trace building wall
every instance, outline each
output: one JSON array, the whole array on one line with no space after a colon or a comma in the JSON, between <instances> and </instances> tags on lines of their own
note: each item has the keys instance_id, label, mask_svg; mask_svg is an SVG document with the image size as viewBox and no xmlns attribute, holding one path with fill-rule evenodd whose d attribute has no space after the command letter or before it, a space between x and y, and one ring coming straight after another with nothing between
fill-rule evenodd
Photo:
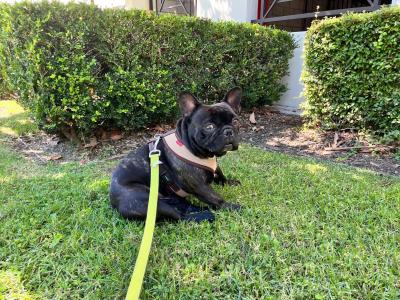
<instances>
[{"instance_id":1,"label":"building wall","mask_svg":"<svg viewBox=\"0 0 400 300\"><path fill-rule=\"evenodd\" d=\"M125 0L115 0L111 1L103 0L94 0L94 4L102 8L124 8L125 6ZM81 0L79 1L74 1L77 2L84 2L89 4L92 2L89 0ZM69 0L62 0L65 2L72 2Z\"/></svg>"},{"instance_id":2,"label":"building wall","mask_svg":"<svg viewBox=\"0 0 400 300\"><path fill-rule=\"evenodd\" d=\"M214 20L232 20L240 22L248 22L256 18L257 14L257 10L258 2L257 0L197 0L197 16L207 18Z\"/></svg>"},{"instance_id":3,"label":"building wall","mask_svg":"<svg viewBox=\"0 0 400 300\"><path fill-rule=\"evenodd\" d=\"M249 21L253 20L257 18L258 3L259 2L254 0L250 0L248 1L247 2L247 21Z\"/></svg>"},{"instance_id":4,"label":"building wall","mask_svg":"<svg viewBox=\"0 0 400 300\"><path fill-rule=\"evenodd\" d=\"M125 0L125 8L130 9L136 9L149 10L149 0Z\"/></svg>"},{"instance_id":5,"label":"building wall","mask_svg":"<svg viewBox=\"0 0 400 300\"><path fill-rule=\"evenodd\" d=\"M301 112L299 106L305 100L302 94L304 86L300 79L302 71L303 63L303 59L304 41L306 32L302 32L293 32L291 33L298 46L294 51L294 55L289 61L289 75L285 76L282 81L287 86L287 91L283 94L278 102L274 106L277 110L284 113L293 114L300 114Z\"/></svg>"}]
</instances>

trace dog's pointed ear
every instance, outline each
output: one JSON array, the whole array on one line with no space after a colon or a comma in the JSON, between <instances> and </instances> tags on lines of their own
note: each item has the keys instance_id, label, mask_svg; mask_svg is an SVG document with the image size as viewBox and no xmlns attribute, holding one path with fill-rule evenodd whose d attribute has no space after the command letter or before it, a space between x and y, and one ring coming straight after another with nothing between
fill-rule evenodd
<instances>
[{"instance_id":1,"label":"dog's pointed ear","mask_svg":"<svg viewBox=\"0 0 400 300\"><path fill-rule=\"evenodd\" d=\"M184 92L179 95L179 105L181 112L184 117L186 117L192 114L201 104L196 98L194 95L188 92Z\"/></svg>"},{"instance_id":2,"label":"dog's pointed ear","mask_svg":"<svg viewBox=\"0 0 400 300\"><path fill-rule=\"evenodd\" d=\"M242 95L242 91L240 87L234 87L234 88L228 91L224 98L224 102L225 102L231 106L231 107L235 112L235 113L239 114L241 110L241 104L240 106Z\"/></svg>"}]
</instances>

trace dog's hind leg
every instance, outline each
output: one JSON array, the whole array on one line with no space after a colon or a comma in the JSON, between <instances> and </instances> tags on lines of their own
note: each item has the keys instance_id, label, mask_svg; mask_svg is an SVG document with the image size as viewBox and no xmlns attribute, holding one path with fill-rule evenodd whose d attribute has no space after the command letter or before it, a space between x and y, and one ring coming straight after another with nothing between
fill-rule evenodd
<instances>
[{"instance_id":1,"label":"dog's hind leg","mask_svg":"<svg viewBox=\"0 0 400 300\"><path fill-rule=\"evenodd\" d=\"M149 194L149 189L147 186L140 184L132 184L128 186L112 184L110 191L111 205L115 207L124 218L131 219L145 219L147 215L147 211ZM159 195L157 207L157 220L165 219L180 220L184 220L197 222L214 220L214 215L208 210L193 205L184 199L183 198L163 197Z\"/></svg>"},{"instance_id":2,"label":"dog's hind leg","mask_svg":"<svg viewBox=\"0 0 400 300\"><path fill-rule=\"evenodd\" d=\"M128 186L119 185L117 186L111 186L110 195L111 200L111 204L115 207L124 218L131 219L143 219L147 216L147 212L149 193L149 189L147 186L140 184L132 184ZM177 210L173 207L164 202L162 199L159 199L157 207L157 219L163 218L167 218L177 220L182 219L183 215Z\"/></svg>"}]
</instances>

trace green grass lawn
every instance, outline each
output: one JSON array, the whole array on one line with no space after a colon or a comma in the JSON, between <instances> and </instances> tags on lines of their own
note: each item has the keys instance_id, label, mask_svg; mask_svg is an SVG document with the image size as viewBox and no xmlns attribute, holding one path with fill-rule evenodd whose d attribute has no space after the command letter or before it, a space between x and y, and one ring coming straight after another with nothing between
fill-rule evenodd
<instances>
[{"instance_id":1,"label":"green grass lawn","mask_svg":"<svg viewBox=\"0 0 400 300\"><path fill-rule=\"evenodd\" d=\"M392 177L378 176L371 172L268 152L245 146L221 160L221 165L228 175L242 180L242 187L215 187L228 199L245 207L241 212L219 211L215 224L169 223L157 225L142 294L143 299L393 299L400 298L400 179ZM82 166L77 163L37 165L12 152L3 142L0 146L0 298L21 299L121 299L125 295L143 232L143 223L126 221L110 208L107 193L110 173L116 162L90 163ZM15 132L12 120L8 120L6 126L0 113L0 127L9 127Z\"/></svg>"}]
</instances>

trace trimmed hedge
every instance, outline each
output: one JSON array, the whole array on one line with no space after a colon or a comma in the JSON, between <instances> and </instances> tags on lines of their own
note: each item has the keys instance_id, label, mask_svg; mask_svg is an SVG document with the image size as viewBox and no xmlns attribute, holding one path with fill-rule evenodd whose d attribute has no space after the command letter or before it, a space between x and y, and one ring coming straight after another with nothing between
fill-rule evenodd
<instances>
[{"instance_id":1,"label":"trimmed hedge","mask_svg":"<svg viewBox=\"0 0 400 300\"><path fill-rule=\"evenodd\" d=\"M22 3L11 6L3 4L0 8L0 21L2 25L0 37L0 70L7 70L1 78L19 95L21 103L30 109L45 130L55 131L67 126L85 134L97 127L133 129L174 118L177 112L176 95L183 90L191 91L207 102L214 102L223 98L223 93L233 86L238 85L244 89L245 106L250 107L274 103L285 89L280 80L287 73L289 60L295 45L290 35L286 32L257 25L228 22L216 22L190 17L181 17L167 14L159 17L150 12L115 9L102 10L93 6L81 4L42 3Z\"/></svg>"},{"instance_id":2,"label":"trimmed hedge","mask_svg":"<svg viewBox=\"0 0 400 300\"><path fill-rule=\"evenodd\" d=\"M0 46L0 99L4 96L6 96L10 91L9 80L7 75L6 60L6 52L4 47L1 43ZM0 3L0 41L4 41L7 37L7 32L6 34L7 29L6 27L8 24L7 20L4 17L4 8L8 6L4 3Z\"/></svg>"},{"instance_id":3,"label":"trimmed hedge","mask_svg":"<svg viewBox=\"0 0 400 300\"><path fill-rule=\"evenodd\" d=\"M360 14L349 14L339 18L332 18L314 22L307 33L305 47L305 69L303 77L307 102L305 106L305 114L314 124L318 124L331 129L351 127L366 131L387 141L400 141L400 7L386 7L376 12Z\"/></svg>"}]
</instances>

